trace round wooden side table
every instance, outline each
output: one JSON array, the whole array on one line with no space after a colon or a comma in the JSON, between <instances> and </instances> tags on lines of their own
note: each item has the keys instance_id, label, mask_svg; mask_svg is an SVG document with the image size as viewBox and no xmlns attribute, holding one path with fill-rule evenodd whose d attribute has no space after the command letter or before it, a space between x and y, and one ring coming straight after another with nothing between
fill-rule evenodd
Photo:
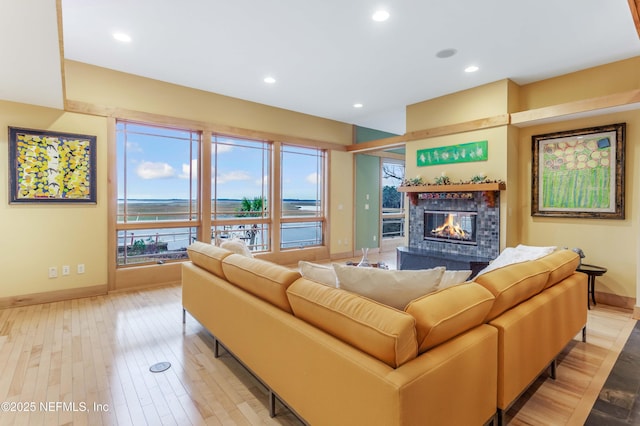
<instances>
[{"instance_id":1,"label":"round wooden side table","mask_svg":"<svg viewBox=\"0 0 640 426\"><path fill-rule=\"evenodd\" d=\"M576 271L584 273L588 275L588 308L590 309L589 295L591 296L591 300L595 306L596 305L595 294L595 277L604 275L607 271L607 268L599 266L588 264L581 263L576 269Z\"/></svg>"}]
</instances>

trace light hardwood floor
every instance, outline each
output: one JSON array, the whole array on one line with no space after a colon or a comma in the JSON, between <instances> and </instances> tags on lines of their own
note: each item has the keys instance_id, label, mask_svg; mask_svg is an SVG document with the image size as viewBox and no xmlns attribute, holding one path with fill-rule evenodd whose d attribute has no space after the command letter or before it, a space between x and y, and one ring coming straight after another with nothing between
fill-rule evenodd
<instances>
[{"instance_id":1,"label":"light hardwood floor","mask_svg":"<svg viewBox=\"0 0 640 426\"><path fill-rule=\"evenodd\" d=\"M186 323L182 323L181 295L179 285L74 300L0 310L0 414L0 425L211 425L302 424L284 407L278 404L278 416L272 419L268 414L266 389L225 352L217 359L213 357L213 339L189 314ZM562 353L555 382L544 375L506 414L510 425L582 425L635 322L631 317L631 312L597 304L589 313L587 344L575 339ZM161 373L149 372L150 365L163 361L171 362L171 368Z\"/></svg>"}]
</instances>

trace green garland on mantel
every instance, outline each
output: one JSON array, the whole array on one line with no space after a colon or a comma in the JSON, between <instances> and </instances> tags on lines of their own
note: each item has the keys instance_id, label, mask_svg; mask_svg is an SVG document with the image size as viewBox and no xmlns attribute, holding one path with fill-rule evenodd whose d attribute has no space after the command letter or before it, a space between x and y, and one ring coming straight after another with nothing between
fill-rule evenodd
<instances>
[{"instance_id":1,"label":"green garland on mantel","mask_svg":"<svg viewBox=\"0 0 640 426\"><path fill-rule=\"evenodd\" d=\"M428 182L424 182L421 176L413 178L404 179L401 186L405 187L416 186L427 186L436 185L440 186L445 185L456 185L473 184L496 183L501 184L505 182L501 180L494 180L488 179L483 173L472 176L470 180L464 181L453 182L444 172L440 176L436 177L432 183Z\"/></svg>"}]
</instances>

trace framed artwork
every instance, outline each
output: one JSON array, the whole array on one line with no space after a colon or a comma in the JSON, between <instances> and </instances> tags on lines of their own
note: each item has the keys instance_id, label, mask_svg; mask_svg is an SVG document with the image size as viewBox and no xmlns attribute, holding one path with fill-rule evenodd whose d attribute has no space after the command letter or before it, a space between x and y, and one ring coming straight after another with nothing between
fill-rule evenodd
<instances>
[{"instance_id":1,"label":"framed artwork","mask_svg":"<svg viewBox=\"0 0 640 426\"><path fill-rule=\"evenodd\" d=\"M53 132L9 127L9 137L10 203L54 202L59 203L96 203L96 137L84 135Z\"/></svg>"},{"instance_id":2,"label":"framed artwork","mask_svg":"<svg viewBox=\"0 0 640 426\"><path fill-rule=\"evenodd\" d=\"M486 161L488 158L488 141L483 141L473 142L447 146L417 150L417 166L420 167L446 164L481 161Z\"/></svg>"},{"instance_id":3,"label":"framed artwork","mask_svg":"<svg viewBox=\"0 0 640 426\"><path fill-rule=\"evenodd\" d=\"M610 125L532 136L532 216L619 219L624 219L625 137L626 122Z\"/></svg>"}]
</instances>

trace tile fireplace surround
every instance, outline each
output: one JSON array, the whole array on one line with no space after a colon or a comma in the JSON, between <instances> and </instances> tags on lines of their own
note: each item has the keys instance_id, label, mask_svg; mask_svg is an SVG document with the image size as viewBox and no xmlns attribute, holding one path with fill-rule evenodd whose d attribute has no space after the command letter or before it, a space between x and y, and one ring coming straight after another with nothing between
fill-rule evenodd
<instances>
[{"instance_id":1,"label":"tile fireplace surround","mask_svg":"<svg viewBox=\"0 0 640 426\"><path fill-rule=\"evenodd\" d=\"M499 191L495 191L495 202L488 202L483 192L479 191L468 191L466 192L451 192L423 193L419 194L416 205L409 203L409 248L429 251L453 257L458 256L468 256L495 259L499 254L500 233L500 212ZM476 225L476 245L462 244L454 242L425 240L424 233L424 214L425 210L477 212Z\"/></svg>"}]
</instances>

